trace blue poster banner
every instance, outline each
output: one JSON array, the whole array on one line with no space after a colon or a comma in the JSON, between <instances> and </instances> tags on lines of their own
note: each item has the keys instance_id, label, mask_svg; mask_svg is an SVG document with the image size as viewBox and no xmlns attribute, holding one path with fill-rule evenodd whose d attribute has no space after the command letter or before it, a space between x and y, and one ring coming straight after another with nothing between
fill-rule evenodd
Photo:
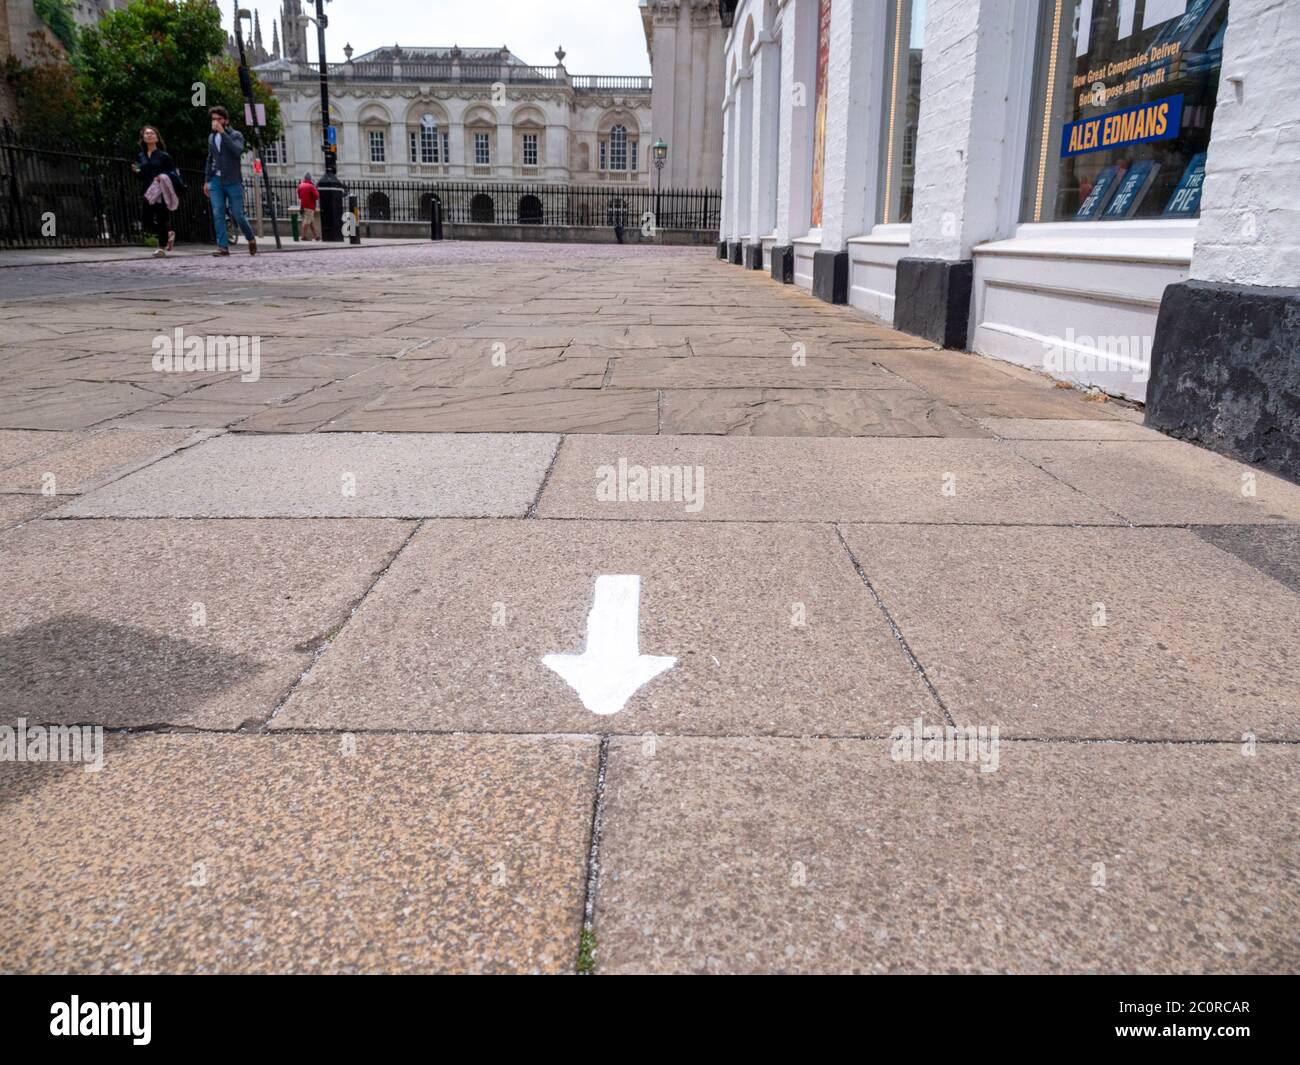
<instances>
[{"instance_id":1,"label":"blue poster banner","mask_svg":"<svg viewBox=\"0 0 1300 1065\"><path fill-rule=\"evenodd\" d=\"M1063 157L1175 138L1180 132L1184 97L1180 94L1110 113L1096 116L1065 125L1062 130L1061 153Z\"/></svg>"},{"instance_id":2,"label":"blue poster banner","mask_svg":"<svg viewBox=\"0 0 1300 1065\"><path fill-rule=\"evenodd\" d=\"M1102 217L1108 219L1116 219L1131 218L1137 210L1159 171L1161 165L1151 160L1142 160L1133 164L1125 174L1114 196L1104 210Z\"/></svg>"}]
</instances>

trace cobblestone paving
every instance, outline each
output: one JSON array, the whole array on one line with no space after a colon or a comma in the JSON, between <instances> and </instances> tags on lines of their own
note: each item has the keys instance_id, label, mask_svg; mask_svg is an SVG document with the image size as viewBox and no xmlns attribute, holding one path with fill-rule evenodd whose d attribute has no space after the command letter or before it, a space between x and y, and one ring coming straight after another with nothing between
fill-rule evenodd
<instances>
[{"instance_id":1,"label":"cobblestone paving","mask_svg":"<svg viewBox=\"0 0 1300 1065\"><path fill-rule=\"evenodd\" d=\"M934 347L693 249L449 243L351 248L249 258L79 262L0 268L0 721L14 738L0 766L0 971L297 971L668 972L737 971L1286 972L1300 965L1300 853L1293 811L1300 796L1300 487L1144 429L1139 411L1082 395L1020 368ZM185 339L257 337L258 362L184 367ZM82 756L50 761L29 737L75 726ZM180 366L153 362L179 340Z\"/></svg>"}]
</instances>

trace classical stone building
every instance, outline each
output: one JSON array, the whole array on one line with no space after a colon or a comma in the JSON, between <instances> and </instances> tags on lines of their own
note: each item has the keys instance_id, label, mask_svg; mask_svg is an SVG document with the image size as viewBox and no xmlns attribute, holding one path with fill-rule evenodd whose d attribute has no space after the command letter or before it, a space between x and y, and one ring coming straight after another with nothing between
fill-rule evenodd
<instances>
[{"instance_id":1,"label":"classical stone building","mask_svg":"<svg viewBox=\"0 0 1300 1065\"><path fill-rule=\"evenodd\" d=\"M654 176L652 144L660 134L669 142L664 187L716 189L721 173L721 57L723 30L715 0L639 0L654 77L570 74L562 47L551 65L535 65L513 54L508 48L412 47L393 45L354 55L350 44L342 48L346 61L329 66L331 122L337 135L339 174L344 178L438 179L650 186ZM267 152L273 176L321 170L319 73L314 63L314 28L303 22L301 0L284 0L268 46L258 17L248 46L250 62L279 98L287 135Z\"/></svg>"},{"instance_id":2,"label":"classical stone building","mask_svg":"<svg viewBox=\"0 0 1300 1065\"><path fill-rule=\"evenodd\" d=\"M1300 4L1210 0L719 0L727 27L723 236L729 256L935 341L1018 363L1148 404L1148 418L1172 431L1300 475L1300 215L1294 203L1300 168L1295 136L1300 85Z\"/></svg>"}]
</instances>

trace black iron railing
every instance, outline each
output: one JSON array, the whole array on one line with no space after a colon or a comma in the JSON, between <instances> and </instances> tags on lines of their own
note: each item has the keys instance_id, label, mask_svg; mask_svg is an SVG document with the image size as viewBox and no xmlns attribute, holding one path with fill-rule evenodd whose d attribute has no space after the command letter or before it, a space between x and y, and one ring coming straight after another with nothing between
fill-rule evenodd
<instances>
[{"instance_id":1,"label":"black iron railing","mask_svg":"<svg viewBox=\"0 0 1300 1065\"><path fill-rule=\"evenodd\" d=\"M442 205L443 221L449 224L479 224L612 227L616 224L638 229L652 222L658 228L717 232L720 221L720 193L716 190L655 189L609 185L591 186L533 183L410 181L343 178L347 194L356 195L361 222L428 223L435 198ZM296 179L272 178L270 184L279 217L285 217L290 206L298 202ZM254 191L251 177L246 182L246 203L253 204Z\"/></svg>"},{"instance_id":2,"label":"black iron railing","mask_svg":"<svg viewBox=\"0 0 1300 1065\"><path fill-rule=\"evenodd\" d=\"M143 186L131 167L135 155L123 149L88 150L83 146L23 139L6 123L0 125L0 247L63 247L143 244L145 235L142 224ZM212 219L202 192L202 162L173 154L186 187L172 221L179 241L212 241Z\"/></svg>"}]
</instances>

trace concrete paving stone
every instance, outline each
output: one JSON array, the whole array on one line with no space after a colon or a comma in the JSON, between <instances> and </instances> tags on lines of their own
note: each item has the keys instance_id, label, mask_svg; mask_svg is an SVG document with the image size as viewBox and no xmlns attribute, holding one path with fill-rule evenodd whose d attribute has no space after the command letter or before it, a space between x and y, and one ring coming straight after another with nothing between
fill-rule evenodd
<instances>
[{"instance_id":1,"label":"concrete paving stone","mask_svg":"<svg viewBox=\"0 0 1300 1065\"><path fill-rule=\"evenodd\" d=\"M388 377L379 373L386 366L372 370L367 370L342 381L320 387L279 405L267 408L241 421L238 426L238 432L277 433L310 433L351 410L377 397L387 387Z\"/></svg>"},{"instance_id":2,"label":"concrete paving stone","mask_svg":"<svg viewBox=\"0 0 1300 1065\"><path fill-rule=\"evenodd\" d=\"M17 394L0 396L0 428L52 430L84 429L109 419L132 413L159 402L160 396L137 385L127 383L99 382L65 382L56 389L30 389Z\"/></svg>"},{"instance_id":3,"label":"concrete paving stone","mask_svg":"<svg viewBox=\"0 0 1300 1065\"><path fill-rule=\"evenodd\" d=\"M609 387L692 389L746 388L835 389L915 389L901 378L884 370L867 358L809 354L802 365L793 364L790 357L767 359L709 356L682 357L634 354L614 357Z\"/></svg>"},{"instance_id":4,"label":"concrete paving stone","mask_svg":"<svg viewBox=\"0 0 1300 1065\"><path fill-rule=\"evenodd\" d=\"M267 377L254 381L247 381L237 378L196 388L174 399L118 420L119 426L144 425L156 427L172 426L202 428L221 428L235 423L270 406L289 401L327 383L326 379L312 378Z\"/></svg>"},{"instance_id":5,"label":"concrete paving stone","mask_svg":"<svg viewBox=\"0 0 1300 1065\"><path fill-rule=\"evenodd\" d=\"M1267 739L1300 739L1300 603L1288 589L1181 529L1068 529L845 526L844 538L958 725L999 725L1007 736L1240 741L1246 732Z\"/></svg>"},{"instance_id":6,"label":"concrete paving stone","mask_svg":"<svg viewBox=\"0 0 1300 1065\"><path fill-rule=\"evenodd\" d=\"M538 391L554 389L599 389L603 382L609 359L605 357L585 358L568 358L559 348L544 352L529 351L512 354L505 352L445 359L424 364L418 375L412 378L410 398L418 398L418 390L428 388L484 389L506 394L523 391Z\"/></svg>"},{"instance_id":7,"label":"concrete paving stone","mask_svg":"<svg viewBox=\"0 0 1300 1065\"><path fill-rule=\"evenodd\" d=\"M90 435L76 434L47 434L51 436L77 436L65 446L0 471L0 492L10 492L65 495L78 494L153 462L202 437L187 430L138 431L122 430L103 430Z\"/></svg>"},{"instance_id":8,"label":"concrete paving stone","mask_svg":"<svg viewBox=\"0 0 1300 1065\"><path fill-rule=\"evenodd\" d=\"M1118 419L1092 420L1070 419L1034 419L982 418L979 423L996 436L1007 440L1121 440L1163 442L1169 440L1167 436L1140 424Z\"/></svg>"},{"instance_id":9,"label":"concrete paving stone","mask_svg":"<svg viewBox=\"0 0 1300 1065\"><path fill-rule=\"evenodd\" d=\"M758 436L865 436L916 437L920 436L989 437L988 433L977 424L924 393L905 387L880 389L764 389L734 388L673 390L662 392L660 404L660 429L667 434L704 434Z\"/></svg>"},{"instance_id":10,"label":"concrete paving stone","mask_svg":"<svg viewBox=\"0 0 1300 1065\"><path fill-rule=\"evenodd\" d=\"M326 427L331 432L508 433L651 434L658 430L658 394L653 391L637 390L551 389L503 394L479 389L426 389L414 394L392 391L331 421Z\"/></svg>"},{"instance_id":11,"label":"concrete paving stone","mask_svg":"<svg viewBox=\"0 0 1300 1065\"><path fill-rule=\"evenodd\" d=\"M796 525L714 525L701 529L659 522L526 522L430 522L417 535L271 724L276 728L420 729L437 731L691 733L887 735L890 727L934 705L831 529ZM604 573L640 575L639 644L641 654L676 657L678 663L640 688L621 711L600 716L586 709L575 691L541 661L545 655L583 653L596 578Z\"/></svg>"},{"instance_id":12,"label":"concrete paving stone","mask_svg":"<svg viewBox=\"0 0 1300 1065\"><path fill-rule=\"evenodd\" d=\"M63 516L84 517L327 517L522 516L533 502L558 444L559 437L542 433L529 435L302 434L298 435L233 434L213 439L88 494L59 513Z\"/></svg>"},{"instance_id":13,"label":"concrete paving stone","mask_svg":"<svg viewBox=\"0 0 1300 1065\"><path fill-rule=\"evenodd\" d=\"M59 501L54 497L23 495L0 495L0 530L8 529L34 518L55 506Z\"/></svg>"},{"instance_id":14,"label":"concrete paving stone","mask_svg":"<svg viewBox=\"0 0 1300 1065\"><path fill-rule=\"evenodd\" d=\"M564 973L575 969L581 930L597 752L592 738L357 736L352 749L338 736L145 735L109 738L103 770L10 763L0 764L0 797L7 827L0 848L0 888L7 901L0 919L0 970L12 973Z\"/></svg>"},{"instance_id":15,"label":"concrete paving stone","mask_svg":"<svg viewBox=\"0 0 1300 1065\"><path fill-rule=\"evenodd\" d=\"M1300 527L1279 525L1269 526L1225 525L1194 527L1190 529L1204 540L1224 550L1300 594Z\"/></svg>"},{"instance_id":16,"label":"concrete paving stone","mask_svg":"<svg viewBox=\"0 0 1300 1065\"><path fill-rule=\"evenodd\" d=\"M33 430L0 430L0 471L7 470L41 455L70 446L86 438L87 433L71 432L57 432Z\"/></svg>"},{"instance_id":17,"label":"concrete paving stone","mask_svg":"<svg viewBox=\"0 0 1300 1065\"><path fill-rule=\"evenodd\" d=\"M1278 815L1300 802L1300 750L1291 746L1258 747L1255 757L1243 757L1239 746L1105 745L1002 743L996 773L950 762L894 761L889 741L661 738L653 747L631 736L610 741L595 904L597 973L1290 973L1300 960L1300 856L1294 820Z\"/></svg>"},{"instance_id":18,"label":"concrete paving stone","mask_svg":"<svg viewBox=\"0 0 1300 1065\"><path fill-rule=\"evenodd\" d=\"M1009 445L1029 461L1136 524L1258 524L1300 522L1300 486L1209 451L1179 441L1167 440L1159 442L1104 441L1019 441Z\"/></svg>"},{"instance_id":19,"label":"concrete paving stone","mask_svg":"<svg viewBox=\"0 0 1300 1065\"><path fill-rule=\"evenodd\" d=\"M804 342L792 339L778 329L767 328L752 335L731 336L724 328L714 332L694 332L689 334L689 346L694 357L730 358L767 358L784 361L787 366L798 351L796 345ZM811 350L805 343L805 349Z\"/></svg>"},{"instance_id":20,"label":"concrete paving stone","mask_svg":"<svg viewBox=\"0 0 1300 1065\"><path fill-rule=\"evenodd\" d=\"M6 534L0 584L0 719L131 726L167 724L226 729L267 718L311 660L316 647L349 611L411 531L410 522L61 521L46 518Z\"/></svg>"},{"instance_id":21,"label":"concrete paving stone","mask_svg":"<svg viewBox=\"0 0 1300 1065\"><path fill-rule=\"evenodd\" d=\"M1120 520L1103 507L1020 459L1003 443L971 439L808 438L679 436L602 438L574 436L564 442L540 500L538 514L545 517L644 520L726 520L1066 524L1120 524ZM604 466L619 469L621 461L631 467L701 467L705 474L704 506L693 513L667 502L602 501L596 497Z\"/></svg>"}]
</instances>

